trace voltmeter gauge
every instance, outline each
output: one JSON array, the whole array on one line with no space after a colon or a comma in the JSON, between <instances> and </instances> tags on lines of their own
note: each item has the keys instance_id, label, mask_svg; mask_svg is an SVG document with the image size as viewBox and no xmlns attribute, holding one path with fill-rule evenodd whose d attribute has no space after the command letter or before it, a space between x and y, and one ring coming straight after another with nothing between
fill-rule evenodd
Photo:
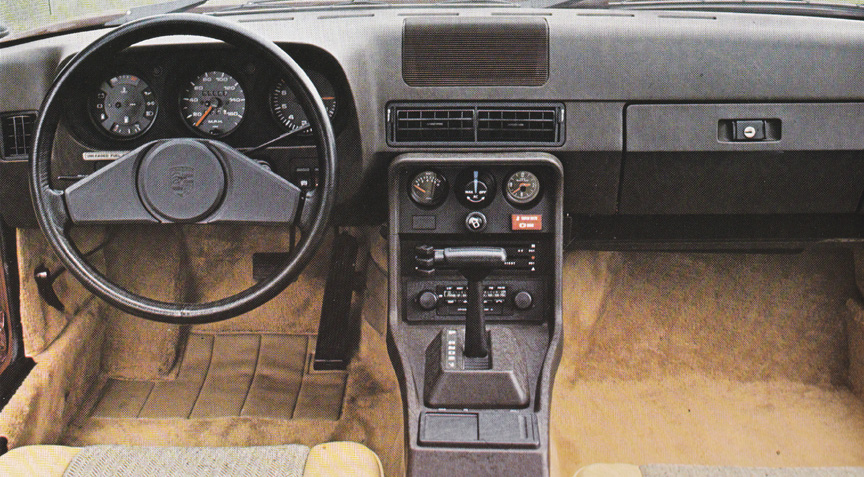
<instances>
[{"instance_id":1,"label":"voltmeter gauge","mask_svg":"<svg viewBox=\"0 0 864 477\"><path fill-rule=\"evenodd\" d=\"M426 207L434 207L440 205L446 197L448 186L445 177L437 172L433 171L423 171L414 176L409 186L409 195L413 201L419 205Z\"/></svg>"},{"instance_id":2,"label":"voltmeter gauge","mask_svg":"<svg viewBox=\"0 0 864 477\"><path fill-rule=\"evenodd\" d=\"M526 170L522 170L514 173L509 176L505 185L505 194L508 201L516 205L526 205L534 201L539 195L541 188L540 181L536 175Z\"/></svg>"}]
</instances>

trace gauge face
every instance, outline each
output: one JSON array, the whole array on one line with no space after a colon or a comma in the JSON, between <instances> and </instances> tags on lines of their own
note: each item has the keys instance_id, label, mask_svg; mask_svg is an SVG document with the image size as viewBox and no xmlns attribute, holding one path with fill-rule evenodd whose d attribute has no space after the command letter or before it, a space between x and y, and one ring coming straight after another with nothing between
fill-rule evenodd
<instances>
[{"instance_id":1,"label":"gauge face","mask_svg":"<svg viewBox=\"0 0 864 477\"><path fill-rule=\"evenodd\" d=\"M489 173L475 169L469 169L460 173L458 182L458 196L463 204L471 208L481 208L486 206L492 201L495 188L495 180Z\"/></svg>"},{"instance_id":2,"label":"gauge face","mask_svg":"<svg viewBox=\"0 0 864 477\"><path fill-rule=\"evenodd\" d=\"M270 96L271 108L276 119L289 130L301 128L308 126L309 122L295 95L288 86L283 78L275 87ZM320 73L309 70L307 75L320 94L329 118L332 119L335 114L337 103L334 86ZM311 131L305 131L300 134L311 134Z\"/></svg>"},{"instance_id":3,"label":"gauge face","mask_svg":"<svg viewBox=\"0 0 864 477\"><path fill-rule=\"evenodd\" d=\"M516 172L509 177L505 185L506 197L510 202L519 205L529 204L537 198L540 192L540 182L537 176L531 172L525 170Z\"/></svg>"},{"instance_id":4,"label":"gauge face","mask_svg":"<svg viewBox=\"0 0 864 477\"><path fill-rule=\"evenodd\" d=\"M126 74L113 77L101 84L91 103L91 112L94 120L109 134L118 138L131 138L139 135L146 131L152 124L157 112L157 102L149 85L138 77L130 74Z\"/></svg>"},{"instance_id":5,"label":"gauge face","mask_svg":"<svg viewBox=\"0 0 864 477\"><path fill-rule=\"evenodd\" d=\"M431 207L439 205L446 198L447 190L447 180L440 174L433 171L425 171L415 175L410 184L409 194L412 200L419 205L427 207Z\"/></svg>"},{"instance_id":6,"label":"gauge face","mask_svg":"<svg viewBox=\"0 0 864 477\"><path fill-rule=\"evenodd\" d=\"M246 107L246 101L244 91L235 78L222 71L208 71L191 80L183 91L180 100L181 113L189 126L207 136L220 137L229 134L235 130L243 119Z\"/></svg>"}]
</instances>

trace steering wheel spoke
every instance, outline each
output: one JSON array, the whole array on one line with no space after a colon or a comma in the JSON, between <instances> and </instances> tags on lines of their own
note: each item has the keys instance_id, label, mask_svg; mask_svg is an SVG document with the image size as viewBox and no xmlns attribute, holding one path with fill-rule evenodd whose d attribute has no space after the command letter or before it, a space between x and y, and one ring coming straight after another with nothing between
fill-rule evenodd
<instances>
[{"instance_id":1,"label":"steering wheel spoke","mask_svg":"<svg viewBox=\"0 0 864 477\"><path fill-rule=\"evenodd\" d=\"M212 142L211 146L225 159L227 182L224 201L213 214L202 222L209 223L232 222L236 223L279 224L293 224L296 220L296 215L300 205L301 189L248 157L222 143Z\"/></svg>"},{"instance_id":2,"label":"steering wheel spoke","mask_svg":"<svg viewBox=\"0 0 864 477\"><path fill-rule=\"evenodd\" d=\"M150 144L138 148L124 155L113 162L74 184L65 190L65 200L71 222L76 225L130 223L156 223L160 222L142 204L136 189L137 166L141 155L150 148Z\"/></svg>"}]
</instances>

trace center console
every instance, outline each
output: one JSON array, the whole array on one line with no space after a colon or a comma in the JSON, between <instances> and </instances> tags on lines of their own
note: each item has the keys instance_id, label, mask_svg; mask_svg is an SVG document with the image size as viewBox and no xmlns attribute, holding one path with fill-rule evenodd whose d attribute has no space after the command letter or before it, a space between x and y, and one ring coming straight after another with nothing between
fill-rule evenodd
<instances>
[{"instance_id":1,"label":"center console","mask_svg":"<svg viewBox=\"0 0 864 477\"><path fill-rule=\"evenodd\" d=\"M549 407L552 384L561 349L562 166L554 156L542 153L417 154L400 155L390 166L389 279L389 320L388 347L401 384L405 413L407 475L549 475Z\"/></svg>"}]
</instances>

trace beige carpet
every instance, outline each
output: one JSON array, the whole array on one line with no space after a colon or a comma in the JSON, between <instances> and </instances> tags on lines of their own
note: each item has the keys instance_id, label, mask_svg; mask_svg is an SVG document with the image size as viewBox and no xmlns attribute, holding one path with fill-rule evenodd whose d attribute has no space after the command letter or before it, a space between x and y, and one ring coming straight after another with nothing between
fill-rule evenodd
<instances>
[{"instance_id":1,"label":"beige carpet","mask_svg":"<svg viewBox=\"0 0 864 477\"><path fill-rule=\"evenodd\" d=\"M337 420L341 414L347 374L345 370L319 371L311 368L315 342L314 337L278 334L211 334L193 333L189 337L177 377L167 381L135 381L108 379L91 416L98 418L150 418L154 419L187 418L193 419L237 416L288 419L308 418Z\"/></svg>"},{"instance_id":2,"label":"beige carpet","mask_svg":"<svg viewBox=\"0 0 864 477\"><path fill-rule=\"evenodd\" d=\"M848 354L846 335L847 300L860 296L855 286L852 254L844 251L821 251L792 255L693 254L577 252L567 254L565 268L565 350L554 391L552 413L553 468L558 475L570 476L581 466L595 462L654 463L758 466L864 466L864 404L847 388Z\"/></svg>"},{"instance_id":3,"label":"beige carpet","mask_svg":"<svg viewBox=\"0 0 864 477\"><path fill-rule=\"evenodd\" d=\"M307 363L314 343L330 249L325 245L300 279L267 305L235 319L191 328L185 353L179 362L165 370L175 359L176 341L182 344L187 338L181 329L128 317L111 322L102 365L110 378L59 440L65 445L113 444L195 446L244 446L295 443L311 446L328 441L345 440L363 443L378 454L388 475L400 475L403 464L402 408L396 376L388 359L382 323L386 318L386 275L376 266L367 267L367 289L355 297L355 306L362 310L363 322L359 349L346 372L311 372ZM178 229L159 238L180 240L182 252L177 261L195 264L188 276L175 276L167 292L206 300L224 296L251 282L251 252L281 250L285 237L270 230L251 228L242 235L235 227L207 229ZM135 278L136 270L146 270L148 255L170 264L169 256L145 254L159 245L151 234L149 241L138 237L142 252L136 255L125 254L125 262L115 264L114 272L123 276L131 288L149 290L154 282ZM155 332L156 346L141 341L148 332ZM122 249L105 250L109 260L120 257ZM359 268L365 267L368 248L362 247ZM204 373L205 362L219 368ZM274 371L284 366L296 369L291 372ZM176 397L176 404L165 404ZM359 230L361 239L367 231Z\"/></svg>"}]
</instances>

